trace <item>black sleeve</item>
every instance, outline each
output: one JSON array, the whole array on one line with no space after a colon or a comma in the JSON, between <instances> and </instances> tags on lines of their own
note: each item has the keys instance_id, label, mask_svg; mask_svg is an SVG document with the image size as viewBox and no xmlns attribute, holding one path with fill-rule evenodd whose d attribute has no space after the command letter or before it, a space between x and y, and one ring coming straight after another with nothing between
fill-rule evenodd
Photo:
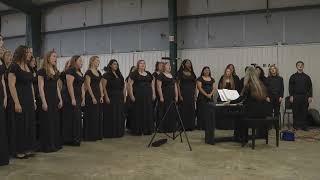
<instances>
[{"instance_id":1,"label":"black sleeve","mask_svg":"<svg viewBox=\"0 0 320 180\"><path fill-rule=\"evenodd\" d=\"M106 72L108 73L106 73L102 76L105 80L109 81L111 77L110 73Z\"/></svg>"},{"instance_id":2,"label":"black sleeve","mask_svg":"<svg viewBox=\"0 0 320 180\"><path fill-rule=\"evenodd\" d=\"M307 81L307 96L309 97L313 97L313 91L311 78L308 76Z\"/></svg>"},{"instance_id":3,"label":"black sleeve","mask_svg":"<svg viewBox=\"0 0 320 180\"><path fill-rule=\"evenodd\" d=\"M66 76L67 75L75 76L76 72L75 68L70 68L72 69L68 69L66 72Z\"/></svg>"},{"instance_id":4,"label":"black sleeve","mask_svg":"<svg viewBox=\"0 0 320 180\"><path fill-rule=\"evenodd\" d=\"M18 69L19 68L17 64L14 63L10 65L9 69L9 73L11 73L16 74L16 73Z\"/></svg>"},{"instance_id":5,"label":"black sleeve","mask_svg":"<svg viewBox=\"0 0 320 180\"><path fill-rule=\"evenodd\" d=\"M292 96L294 95L295 89L294 91L295 80L294 75L292 75L289 80L289 95Z\"/></svg>"},{"instance_id":6,"label":"black sleeve","mask_svg":"<svg viewBox=\"0 0 320 180\"><path fill-rule=\"evenodd\" d=\"M40 69L37 73L39 77L40 76L45 77L46 75L46 73L44 69Z\"/></svg>"},{"instance_id":7,"label":"black sleeve","mask_svg":"<svg viewBox=\"0 0 320 180\"><path fill-rule=\"evenodd\" d=\"M267 91L267 97L270 97L271 93L270 84L271 78L269 77L267 77L266 81L265 85L266 83L266 87L265 87Z\"/></svg>"},{"instance_id":8,"label":"black sleeve","mask_svg":"<svg viewBox=\"0 0 320 180\"><path fill-rule=\"evenodd\" d=\"M218 85L218 89L220 89L220 87L221 89L220 84L222 84L223 76L221 76L221 78L219 80Z\"/></svg>"},{"instance_id":9,"label":"black sleeve","mask_svg":"<svg viewBox=\"0 0 320 180\"><path fill-rule=\"evenodd\" d=\"M283 99L284 93L284 82L282 77L280 77L281 79L280 91L280 95Z\"/></svg>"},{"instance_id":10,"label":"black sleeve","mask_svg":"<svg viewBox=\"0 0 320 180\"><path fill-rule=\"evenodd\" d=\"M133 73L132 71L129 75L129 78L134 81L137 80L137 73L139 72L135 71Z\"/></svg>"},{"instance_id":11,"label":"black sleeve","mask_svg":"<svg viewBox=\"0 0 320 180\"><path fill-rule=\"evenodd\" d=\"M163 73L160 73L157 78L158 79L156 80L163 81L164 77Z\"/></svg>"}]
</instances>

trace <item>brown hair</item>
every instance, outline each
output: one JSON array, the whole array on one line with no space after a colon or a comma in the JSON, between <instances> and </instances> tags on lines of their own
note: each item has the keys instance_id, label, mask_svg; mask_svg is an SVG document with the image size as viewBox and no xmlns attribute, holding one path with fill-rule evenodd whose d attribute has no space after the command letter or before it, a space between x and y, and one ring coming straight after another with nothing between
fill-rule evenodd
<instances>
[{"instance_id":1,"label":"brown hair","mask_svg":"<svg viewBox=\"0 0 320 180\"><path fill-rule=\"evenodd\" d=\"M219 88L222 89L226 87L227 79L231 80L230 81L232 91L233 90L235 89L235 85L233 75L231 69L227 68L226 68L223 76L222 81L219 85ZM230 77L227 77L226 74L227 70L230 70L231 72Z\"/></svg>"},{"instance_id":2,"label":"brown hair","mask_svg":"<svg viewBox=\"0 0 320 180\"><path fill-rule=\"evenodd\" d=\"M50 66L52 66L53 70L54 70L55 74L58 74L58 70L56 66L57 65L53 65L49 64L51 63L49 62L52 55L52 54L56 53L55 54L57 53L54 51L50 51L45 55L44 60L42 66L42 67L45 71L47 76L51 77L51 79L54 75L50 72Z\"/></svg>"},{"instance_id":3,"label":"brown hair","mask_svg":"<svg viewBox=\"0 0 320 180\"><path fill-rule=\"evenodd\" d=\"M76 63L80 57L79 55L75 55L71 57L70 62L70 68L76 68Z\"/></svg>"},{"instance_id":4,"label":"brown hair","mask_svg":"<svg viewBox=\"0 0 320 180\"><path fill-rule=\"evenodd\" d=\"M25 62L27 65L26 61L27 55L26 55L28 51L29 48L28 47L24 45L21 45L17 47L14 53L13 58L13 62L20 64L23 62Z\"/></svg>"}]
</instances>

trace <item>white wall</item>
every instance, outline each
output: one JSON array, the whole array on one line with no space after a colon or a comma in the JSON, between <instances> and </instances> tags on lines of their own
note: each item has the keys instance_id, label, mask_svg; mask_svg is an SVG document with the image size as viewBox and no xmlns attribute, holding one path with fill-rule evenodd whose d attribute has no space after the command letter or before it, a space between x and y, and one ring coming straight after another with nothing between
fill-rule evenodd
<instances>
[{"instance_id":1,"label":"white wall","mask_svg":"<svg viewBox=\"0 0 320 180\"><path fill-rule=\"evenodd\" d=\"M252 63L255 63L261 66L272 64L276 64L280 70L280 75L284 78L285 90L285 96L288 96L288 82L291 75L296 72L295 65L296 61L301 60L305 61L305 72L310 75L313 82L314 101L310 106L315 108L320 109L320 78L319 80L320 73L318 69L320 66L319 56L320 58L320 44L310 44L306 45L271 46L257 47L227 48L205 49L200 49L184 50L177 52L182 59L187 58L192 60L196 75L199 76L201 71L204 66L210 66L213 76L217 81L222 74L227 64L231 63L235 65L236 71L240 77L244 76L244 68ZM124 76L127 76L131 66L135 65L138 60L142 59L146 60L147 70L153 73L155 62L157 61L161 61L161 57L166 57L169 55L167 51L146 51L148 52L128 53L106 54L98 55L101 59L101 65L100 69L107 65L108 61L113 58L118 60L122 72ZM68 57L59 58L58 65L60 70L62 70L65 62L70 58ZM87 69L88 63L90 56L84 56L83 72ZM265 73L267 73L267 67L265 67Z\"/></svg>"}]
</instances>

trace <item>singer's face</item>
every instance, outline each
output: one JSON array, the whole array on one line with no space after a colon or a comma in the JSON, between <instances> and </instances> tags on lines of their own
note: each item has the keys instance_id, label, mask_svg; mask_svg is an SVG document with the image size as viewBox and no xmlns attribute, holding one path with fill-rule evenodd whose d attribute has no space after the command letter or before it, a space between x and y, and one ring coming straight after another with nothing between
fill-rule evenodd
<instances>
[{"instance_id":1,"label":"singer's face","mask_svg":"<svg viewBox=\"0 0 320 180\"><path fill-rule=\"evenodd\" d=\"M146 66L144 61L141 61L139 64L138 68L141 70L145 70L145 68Z\"/></svg>"},{"instance_id":2,"label":"singer's face","mask_svg":"<svg viewBox=\"0 0 320 180\"><path fill-rule=\"evenodd\" d=\"M171 65L168 63L164 65L166 66L164 68L166 73L167 72L171 72Z\"/></svg>"},{"instance_id":3,"label":"singer's face","mask_svg":"<svg viewBox=\"0 0 320 180\"><path fill-rule=\"evenodd\" d=\"M277 73L277 71L275 67L271 67L270 71L272 75L276 75Z\"/></svg>"},{"instance_id":4,"label":"singer's face","mask_svg":"<svg viewBox=\"0 0 320 180\"><path fill-rule=\"evenodd\" d=\"M118 69L118 63L117 62L113 62L111 66L112 70L115 71Z\"/></svg>"},{"instance_id":5,"label":"singer's face","mask_svg":"<svg viewBox=\"0 0 320 180\"><path fill-rule=\"evenodd\" d=\"M192 65L190 61L186 61L185 65L187 67L185 68L191 69Z\"/></svg>"},{"instance_id":6,"label":"singer's face","mask_svg":"<svg viewBox=\"0 0 320 180\"><path fill-rule=\"evenodd\" d=\"M297 65L297 69L300 71L302 71L304 68L304 64L302 63L298 63Z\"/></svg>"},{"instance_id":7,"label":"singer's face","mask_svg":"<svg viewBox=\"0 0 320 180\"><path fill-rule=\"evenodd\" d=\"M49 63L53 65L56 65L57 61L57 54L56 53L52 53L50 56L50 58Z\"/></svg>"},{"instance_id":8,"label":"singer's face","mask_svg":"<svg viewBox=\"0 0 320 180\"><path fill-rule=\"evenodd\" d=\"M228 69L226 71L226 76L229 77L231 76L231 71L232 70Z\"/></svg>"},{"instance_id":9,"label":"singer's face","mask_svg":"<svg viewBox=\"0 0 320 180\"><path fill-rule=\"evenodd\" d=\"M209 70L208 68L204 70L204 76L209 76L210 74L210 68Z\"/></svg>"}]
</instances>

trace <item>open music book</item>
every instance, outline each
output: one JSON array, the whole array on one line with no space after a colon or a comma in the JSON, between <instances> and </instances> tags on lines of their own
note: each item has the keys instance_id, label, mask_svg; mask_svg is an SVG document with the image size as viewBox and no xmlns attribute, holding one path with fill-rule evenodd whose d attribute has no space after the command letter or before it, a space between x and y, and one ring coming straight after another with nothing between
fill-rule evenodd
<instances>
[{"instance_id":1,"label":"open music book","mask_svg":"<svg viewBox=\"0 0 320 180\"><path fill-rule=\"evenodd\" d=\"M235 90L222 89L218 89L218 93L220 97L221 101L226 102L226 101L230 101L238 99L240 97L239 93Z\"/></svg>"}]
</instances>

